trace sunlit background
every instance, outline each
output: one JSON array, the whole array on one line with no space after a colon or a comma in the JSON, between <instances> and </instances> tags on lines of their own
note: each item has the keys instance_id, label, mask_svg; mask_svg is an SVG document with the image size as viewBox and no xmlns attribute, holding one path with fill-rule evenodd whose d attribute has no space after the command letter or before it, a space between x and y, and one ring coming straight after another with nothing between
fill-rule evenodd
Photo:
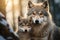
<instances>
[{"instance_id":1,"label":"sunlit background","mask_svg":"<svg viewBox=\"0 0 60 40\"><path fill-rule=\"evenodd\" d=\"M18 29L18 16L24 16L26 18L27 17L26 13L27 15L27 10L28 2L29 0L0 0L0 10L5 16L7 20L11 27L12 28L13 26L14 30L15 28ZM33 2L37 3L37 0L31 0ZM14 31L18 32L17 31L17 30Z\"/></svg>"},{"instance_id":2,"label":"sunlit background","mask_svg":"<svg viewBox=\"0 0 60 40\"><path fill-rule=\"evenodd\" d=\"M12 27L12 26L17 28L18 24L17 22L19 21L17 20L20 12L19 4L19 0L7 0L5 1L6 5L6 16L7 20L9 23L11 27Z\"/></svg>"},{"instance_id":3,"label":"sunlit background","mask_svg":"<svg viewBox=\"0 0 60 40\"><path fill-rule=\"evenodd\" d=\"M22 16L27 17L27 15L26 15L28 11L27 9L28 5L28 2L29 0L0 0L0 11L4 14L7 19L7 20L11 27L13 26L13 28L17 28L18 30L17 25L18 27L18 19L17 21L18 17L18 16ZM59 17L60 13L60 0L48 0L50 7L50 11L53 16L53 19L56 24L56 25L60 26L59 22L60 24L60 15ZM42 2L47 0L30 0L31 1L35 3L37 3ZM16 29L16 31L17 31L17 30Z\"/></svg>"}]
</instances>

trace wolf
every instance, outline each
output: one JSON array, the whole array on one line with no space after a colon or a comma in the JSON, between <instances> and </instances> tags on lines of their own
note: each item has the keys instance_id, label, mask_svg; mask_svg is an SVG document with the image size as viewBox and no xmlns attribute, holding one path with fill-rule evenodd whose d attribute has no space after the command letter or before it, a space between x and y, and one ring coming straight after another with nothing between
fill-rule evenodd
<instances>
[{"instance_id":1,"label":"wolf","mask_svg":"<svg viewBox=\"0 0 60 40\"><path fill-rule=\"evenodd\" d=\"M30 0L28 3L28 11L27 15L29 15L27 17L29 18L31 22L30 21L31 25L31 28L32 26L30 34L31 38L31 40L60 40L60 37L56 35L60 35L59 32L60 34L59 29L54 23L52 19L52 16L50 12L49 11L49 5L47 1L46 1L39 3L35 4L37 3L32 3ZM57 32L57 33L56 34L56 32Z\"/></svg>"},{"instance_id":2,"label":"wolf","mask_svg":"<svg viewBox=\"0 0 60 40\"><path fill-rule=\"evenodd\" d=\"M19 27L18 33L20 40L30 40L30 36L29 33L31 29L31 27L28 19L23 17L18 17L18 25L19 23L18 27L19 25L18 29Z\"/></svg>"},{"instance_id":3,"label":"wolf","mask_svg":"<svg viewBox=\"0 0 60 40\"><path fill-rule=\"evenodd\" d=\"M0 40L19 40L19 39L18 35L14 33L14 32L10 27L10 26L7 21L4 15L0 12Z\"/></svg>"}]
</instances>

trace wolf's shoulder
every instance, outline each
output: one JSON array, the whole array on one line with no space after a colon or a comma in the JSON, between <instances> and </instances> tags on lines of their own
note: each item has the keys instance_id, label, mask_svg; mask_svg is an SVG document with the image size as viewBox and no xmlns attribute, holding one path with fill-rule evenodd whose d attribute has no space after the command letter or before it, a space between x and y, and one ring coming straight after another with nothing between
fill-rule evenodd
<instances>
[{"instance_id":1,"label":"wolf's shoulder","mask_svg":"<svg viewBox=\"0 0 60 40\"><path fill-rule=\"evenodd\" d=\"M54 30L53 37L54 40L60 40L60 27L56 27Z\"/></svg>"},{"instance_id":2,"label":"wolf's shoulder","mask_svg":"<svg viewBox=\"0 0 60 40\"><path fill-rule=\"evenodd\" d=\"M60 40L60 27L55 27L51 32L51 36L50 34L51 40Z\"/></svg>"}]
</instances>

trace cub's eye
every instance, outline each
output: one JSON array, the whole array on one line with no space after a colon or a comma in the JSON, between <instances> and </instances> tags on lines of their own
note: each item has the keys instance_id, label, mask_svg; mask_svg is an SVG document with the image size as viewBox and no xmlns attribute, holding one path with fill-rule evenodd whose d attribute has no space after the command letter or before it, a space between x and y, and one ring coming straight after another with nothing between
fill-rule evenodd
<instances>
[{"instance_id":1,"label":"cub's eye","mask_svg":"<svg viewBox=\"0 0 60 40\"><path fill-rule=\"evenodd\" d=\"M30 26L27 28L32 28Z\"/></svg>"},{"instance_id":2,"label":"cub's eye","mask_svg":"<svg viewBox=\"0 0 60 40\"><path fill-rule=\"evenodd\" d=\"M24 26L24 24L23 23L19 23L19 26Z\"/></svg>"}]
</instances>

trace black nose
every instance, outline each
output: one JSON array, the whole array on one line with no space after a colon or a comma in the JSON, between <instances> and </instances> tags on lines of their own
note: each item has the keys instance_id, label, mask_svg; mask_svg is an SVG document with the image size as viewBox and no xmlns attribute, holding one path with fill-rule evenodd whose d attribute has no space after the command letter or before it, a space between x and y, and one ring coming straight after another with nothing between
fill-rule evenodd
<instances>
[{"instance_id":1,"label":"black nose","mask_svg":"<svg viewBox=\"0 0 60 40\"><path fill-rule=\"evenodd\" d=\"M27 32L27 30L24 31Z\"/></svg>"},{"instance_id":2,"label":"black nose","mask_svg":"<svg viewBox=\"0 0 60 40\"><path fill-rule=\"evenodd\" d=\"M39 24L39 20L36 20L35 23L38 24Z\"/></svg>"}]
</instances>

